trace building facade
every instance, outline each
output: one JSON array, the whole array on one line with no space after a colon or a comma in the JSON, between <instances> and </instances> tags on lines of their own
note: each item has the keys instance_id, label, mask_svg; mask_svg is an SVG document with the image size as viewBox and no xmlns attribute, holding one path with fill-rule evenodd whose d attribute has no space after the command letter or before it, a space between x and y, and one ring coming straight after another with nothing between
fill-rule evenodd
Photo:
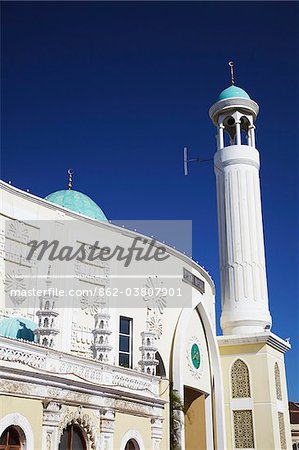
<instances>
[{"instance_id":1,"label":"building facade","mask_svg":"<svg viewBox=\"0 0 299 450\"><path fill-rule=\"evenodd\" d=\"M232 86L222 92L210 111L210 116L217 128L217 151L214 158L217 187L222 309L221 322L223 336L216 336L215 313L215 288L210 275L190 258L176 250L139 233L110 223L101 209L87 196L72 189L71 176L67 190L58 191L42 199L1 181L1 251L0 255L1 295L0 324L1 392L0 449L53 450L117 449L121 450L208 449L291 449L291 441L284 357L291 345L271 332L271 319L268 304L259 180L259 154L255 144L255 122L259 108L243 89ZM125 253L133 248L135 257L129 260ZM143 250L147 252L147 258L141 256Z\"/></svg>"}]
</instances>

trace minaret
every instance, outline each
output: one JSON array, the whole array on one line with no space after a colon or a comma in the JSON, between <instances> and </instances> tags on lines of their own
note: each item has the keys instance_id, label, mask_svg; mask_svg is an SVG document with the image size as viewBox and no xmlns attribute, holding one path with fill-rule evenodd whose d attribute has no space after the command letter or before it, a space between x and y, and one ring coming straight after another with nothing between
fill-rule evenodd
<instances>
[{"instance_id":1,"label":"minaret","mask_svg":"<svg viewBox=\"0 0 299 450\"><path fill-rule=\"evenodd\" d=\"M156 367L159 362L156 358L157 347L156 346L156 334L154 331L150 331L149 322L149 308L147 308L146 331L141 332L142 345L138 348L141 352L141 360L138 362L141 367L141 371L151 375L156 375Z\"/></svg>"},{"instance_id":2,"label":"minaret","mask_svg":"<svg viewBox=\"0 0 299 450\"><path fill-rule=\"evenodd\" d=\"M259 173L260 163L259 153L255 143L255 122L259 109L258 104L250 98L244 90L234 85L233 69L231 63L232 85L226 89L222 91L217 101L210 109L209 114L217 129L217 151L214 156L214 165L217 187L218 225L220 258L222 311L221 318L221 326L224 335L233 334L242 335L269 330L271 326L271 317L269 312L265 260Z\"/></svg>"},{"instance_id":3,"label":"minaret","mask_svg":"<svg viewBox=\"0 0 299 450\"><path fill-rule=\"evenodd\" d=\"M55 337L59 332L56 326L56 319L59 314L58 313L55 308L55 305L57 298L52 291L51 287L52 281L50 275L50 270L51 266L49 266L48 271L46 282L47 287L44 294L40 296L40 307L36 314L39 320L38 324L38 328L34 332L36 339L37 343L47 347L54 347L54 343Z\"/></svg>"}]
</instances>

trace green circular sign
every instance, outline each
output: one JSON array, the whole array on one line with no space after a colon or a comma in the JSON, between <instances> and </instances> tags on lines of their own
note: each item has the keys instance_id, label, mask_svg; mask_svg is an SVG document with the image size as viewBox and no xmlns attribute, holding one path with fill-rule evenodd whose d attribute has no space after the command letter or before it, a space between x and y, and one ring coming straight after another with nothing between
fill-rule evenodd
<instances>
[{"instance_id":1,"label":"green circular sign","mask_svg":"<svg viewBox=\"0 0 299 450\"><path fill-rule=\"evenodd\" d=\"M191 357L193 365L197 370L200 367L201 359L200 351L198 345L195 343L194 343L191 348Z\"/></svg>"}]
</instances>

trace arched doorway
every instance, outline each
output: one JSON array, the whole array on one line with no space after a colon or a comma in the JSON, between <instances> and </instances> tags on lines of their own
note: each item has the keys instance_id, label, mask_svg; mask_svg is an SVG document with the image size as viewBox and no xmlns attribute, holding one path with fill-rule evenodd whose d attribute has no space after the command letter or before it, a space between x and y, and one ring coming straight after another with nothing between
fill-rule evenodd
<instances>
[{"instance_id":1,"label":"arched doorway","mask_svg":"<svg viewBox=\"0 0 299 450\"><path fill-rule=\"evenodd\" d=\"M140 450L140 448L138 444L135 439L131 439L126 443L125 450Z\"/></svg>"},{"instance_id":2,"label":"arched doorway","mask_svg":"<svg viewBox=\"0 0 299 450\"><path fill-rule=\"evenodd\" d=\"M69 425L64 431L61 437L58 450L87 450L86 440L85 439L83 433L81 429L78 425Z\"/></svg>"},{"instance_id":3,"label":"arched doorway","mask_svg":"<svg viewBox=\"0 0 299 450\"><path fill-rule=\"evenodd\" d=\"M11 426L7 428L6 428L2 434L0 440L0 450L21 450L22 448L20 435L18 431L15 427Z\"/></svg>"}]
</instances>

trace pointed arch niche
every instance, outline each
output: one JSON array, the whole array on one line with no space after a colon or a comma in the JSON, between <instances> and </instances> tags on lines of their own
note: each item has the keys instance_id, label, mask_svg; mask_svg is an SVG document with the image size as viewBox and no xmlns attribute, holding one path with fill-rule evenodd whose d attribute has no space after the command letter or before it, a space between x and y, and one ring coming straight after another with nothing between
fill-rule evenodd
<instances>
[{"instance_id":1,"label":"pointed arch niche","mask_svg":"<svg viewBox=\"0 0 299 450\"><path fill-rule=\"evenodd\" d=\"M247 398L251 397L250 382L249 370L247 364L243 361L241 359L237 359L233 364L231 370L231 380L232 398Z\"/></svg>"}]
</instances>

